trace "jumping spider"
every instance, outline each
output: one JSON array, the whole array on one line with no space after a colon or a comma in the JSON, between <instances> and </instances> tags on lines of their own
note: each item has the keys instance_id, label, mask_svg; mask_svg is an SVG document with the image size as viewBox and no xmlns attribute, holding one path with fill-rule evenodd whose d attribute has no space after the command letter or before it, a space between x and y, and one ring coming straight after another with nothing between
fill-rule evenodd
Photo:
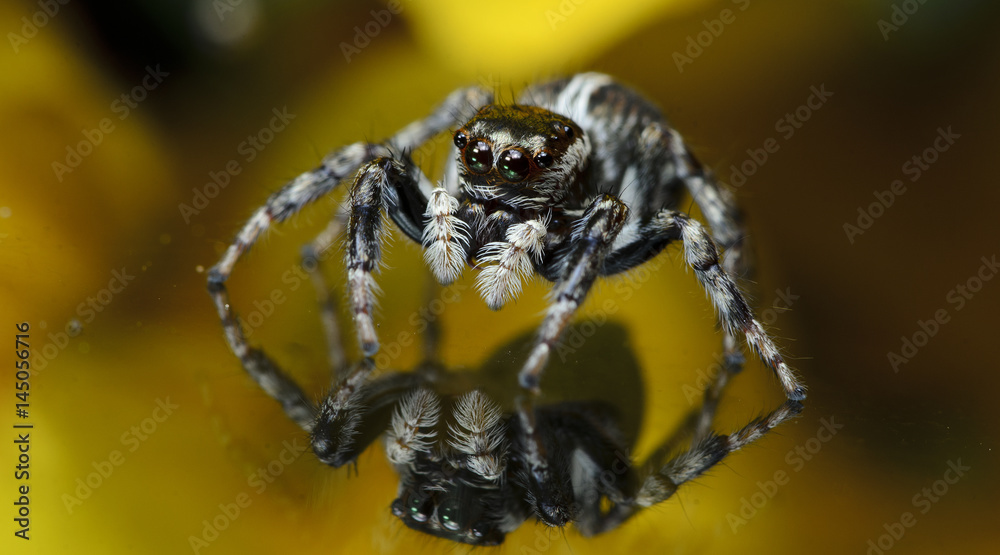
<instances>
[{"instance_id":1,"label":"jumping spider","mask_svg":"<svg viewBox=\"0 0 1000 555\"><path fill-rule=\"evenodd\" d=\"M744 361L736 338L739 334L774 372L790 400L803 400L806 392L757 319L735 280L749 270L744 259L743 231L733 197L695 159L655 106L627 87L602 74L588 73L526 88L513 105L493 103L492 94L476 86L455 91L427 117L412 123L382 143L357 142L330 153L316 169L301 175L272 195L250 218L207 278L231 348L249 372L256 363L229 305L224 285L238 259L272 223L283 221L354 175L345 208L305 251L307 259L331 247L345 218L347 222L346 255L349 306L363 354L370 356L378 352L379 344L372 315L377 287L373 273L379 269L387 213L404 235L425 246L424 257L439 282L446 285L458 278L467 264L479 270L476 285L490 308L497 309L518 296L523 279L535 273L554 283L550 304L518 380L525 393L519 412L530 456L530 478L542 499L543 520L559 526L569 521L561 500L541 485L551 483L550 466L532 409L549 355L597 277L625 272L651 259L673 241L682 241L686 260L716 308L724 333L723 344L728 373L738 372ZM449 161L442 179L436 187L413 162L410 152L444 131L458 127L453 136L457 155ZM711 236L702 224L676 209L686 188L710 224ZM716 242L727 251L721 259Z\"/></svg>"}]
</instances>

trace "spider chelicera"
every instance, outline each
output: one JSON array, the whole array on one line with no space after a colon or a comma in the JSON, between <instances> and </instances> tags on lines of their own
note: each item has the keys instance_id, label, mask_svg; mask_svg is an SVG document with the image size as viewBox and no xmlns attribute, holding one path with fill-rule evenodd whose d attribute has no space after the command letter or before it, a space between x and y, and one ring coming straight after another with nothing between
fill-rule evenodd
<instances>
[{"instance_id":1,"label":"spider chelicera","mask_svg":"<svg viewBox=\"0 0 1000 555\"><path fill-rule=\"evenodd\" d=\"M404 235L424 245L424 257L440 284L455 281L467 265L478 269L477 286L487 305L496 310L519 295L522 280L534 273L554 282L550 304L518 377L525 394L518 410L528 469L540 518L552 525L564 525L570 518L556 492L546 488L552 472L533 406L540 391L540 379L553 348L598 277L627 271L649 260L675 240L683 244L685 258L716 309L724 332L723 345L728 373L737 372L744 361L736 338L740 336L777 376L789 400L804 400L805 390L755 316L734 278L747 273L741 217L732 197L694 157L655 106L635 92L604 74L587 73L526 88L513 105L494 103L491 93L475 86L454 91L430 115L407 126L382 143L357 142L334 151L315 169L299 176L271 196L249 219L218 263L209 271L208 282L230 346L252 375L261 363L239 328L224 285L238 259L273 223L283 221L353 176L345 210L334 217L330 226L306 250L306 258L330 248L345 217L348 303L363 353L370 357L380 349L372 314L377 289L374 276L380 265L386 213ZM441 133L453 128L456 153L436 186L414 163L409 153ZM708 228L676 209L686 189L708 221ZM304 413L294 418L302 425L313 417ZM325 447L313 442L319 454Z\"/></svg>"}]
</instances>

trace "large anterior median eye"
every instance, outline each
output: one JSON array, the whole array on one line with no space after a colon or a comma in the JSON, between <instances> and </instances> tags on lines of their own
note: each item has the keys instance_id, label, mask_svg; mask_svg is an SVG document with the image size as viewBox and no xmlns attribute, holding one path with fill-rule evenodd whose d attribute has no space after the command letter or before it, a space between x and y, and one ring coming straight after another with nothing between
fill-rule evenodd
<instances>
[{"instance_id":1,"label":"large anterior median eye","mask_svg":"<svg viewBox=\"0 0 1000 555\"><path fill-rule=\"evenodd\" d=\"M526 178L530 170L528 158L521 150L511 149L503 152L500 156L497 165L503 178L512 182L517 182Z\"/></svg>"},{"instance_id":2,"label":"large anterior median eye","mask_svg":"<svg viewBox=\"0 0 1000 555\"><path fill-rule=\"evenodd\" d=\"M419 494L415 494L408 499L406 505L406 509L411 518L419 522L423 522L427 521L433 509L433 504L430 498Z\"/></svg>"},{"instance_id":3,"label":"large anterior median eye","mask_svg":"<svg viewBox=\"0 0 1000 555\"><path fill-rule=\"evenodd\" d=\"M451 531L457 531L463 527L461 520L460 508L457 502L453 500L449 500L442 504L438 509L438 516L442 526Z\"/></svg>"},{"instance_id":4,"label":"large anterior median eye","mask_svg":"<svg viewBox=\"0 0 1000 555\"><path fill-rule=\"evenodd\" d=\"M476 140L468 144L465 150L465 159L467 167L474 173L483 174L487 173L492 166L493 161L492 152L489 144L481 140Z\"/></svg>"}]
</instances>

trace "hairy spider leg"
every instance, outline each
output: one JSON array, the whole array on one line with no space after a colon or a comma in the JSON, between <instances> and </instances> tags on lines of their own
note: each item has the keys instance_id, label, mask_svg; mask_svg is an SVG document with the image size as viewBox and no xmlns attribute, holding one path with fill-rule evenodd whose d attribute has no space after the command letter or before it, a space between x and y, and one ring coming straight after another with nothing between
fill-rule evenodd
<instances>
[{"instance_id":1,"label":"hairy spider leg","mask_svg":"<svg viewBox=\"0 0 1000 555\"><path fill-rule=\"evenodd\" d=\"M602 274L605 259L627 219L629 208L615 196L605 194L595 199L576 223L570 238L567 256L557 259L561 267L558 278L552 289L552 301L541 326L533 348L519 375L519 383L534 395L540 394L539 381L552 349L586 296L597 277Z\"/></svg>"},{"instance_id":2,"label":"hairy spider leg","mask_svg":"<svg viewBox=\"0 0 1000 555\"><path fill-rule=\"evenodd\" d=\"M700 223L677 211L663 210L655 219L661 223L664 234L678 235L683 242L686 262L693 270L714 305L724 329L731 334L743 333L747 344L776 375L785 391L787 397L792 400L804 400L806 388L787 365L778 349L758 321L736 282L722 267L714 242Z\"/></svg>"},{"instance_id":3,"label":"hairy spider leg","mask_svg":"<svg viewBox=\"0 0 1000 555\"><path fill-rule=\"evenodd\" d=\"M594 201L581 218L573 231L567 256L563 258L560 276L553 289L553 299L527 361L519 375L520 385L530 393L519 401L518 411L526 452L526 461L529 471L529 481L535 494L535 505L540 517L550 526L564 526L573 516L568 510L567 492L557 487L552 487L548 456L536 424L533 398L540 393L539 383L541 374L548 360L551 349L570 321L598 275L604 259L627 217L628 209L621 201L610 195L604 195Z\"/></svg>"},{"instance_id":4,"label":"hairy spider leg","mask_svg":"<svg viewBox=\"0 0 1000 555\"><path fill-rule=\"evenodd\" d=\"M517 415L519 426L519 432L524 451L522 455L526 472L524 479L531 504L537 517L548 526L561 527L572 521L575 516L573 505L572 492L566 489L567 484L554 480L554 470L550 466L550 457L538 425L537 412L531 395L523 395L516 398Z\"/></svg>"},{"instance_id":5,"label":"hairy spider leg","mask_svg":"<svg viewBox=\"0 0 1000 555\"><path fill-rule=\"evenodd\" d=\"M642 509L667 500L685 483L694 479L718 464L729 454L751 444L782 423L795 417L804 409L800 401L788 400L769 414L755 419L735 432L727 435L717 434L712 429L720 398L732 374L720 372L706 388L701 406L694 408L673 432L654 450L638 468L638 488L625 502L615 501L609 510L603 510L598 499L582 506L577 523L584 535L593 535L614 529ZM691 446L685 450L677 451L686 438Z\"/></svg>"},{"instance_id":6,"label":"hairy spider leg","mask_svg":"<svg viewBox=\"0 0 1000 555\"><path fill-rule=\"evenodd\" d=\"M799 414L804 409L800 401L786 400L779 408L765 416L756 419L737 431L727 435L712 434L696 443L688 450L671 459L654 474L645 479L636 498L636 506L647 507L663 501L672 496L680 485L694 479L719 462L727 455L756 441L777 426Z\"/></svg>"},{"instance_id":7,"label":"hairy spider leg","mask_svg":"<svg viewBox=\"0 0 1000 555\"><path fill-rule=\"evenodd\" d=\"M211 284L210 290L218 311L223 315L222 323L227 340L233 351L239 358L247 374L260 386L262 390L281 404L282 408L289 417L307 432L311 429L318 410L294 380L285 373L260 349L249 346L237 317L230 309L228 292L222 284Z\"/></svg>"},{"instance_id":8,"label":"hairy spider leg","mask_svg":"<svg viewBox=\"0 0 1000 555\"><path fill-rule=\"evenodd\" d=\"M683 213L673 210L665 209L660 211L650 220L639 225L634 241L608 254L603 271L611 274L634 266L637 259L647 258L673 241L682 240L686 264L691 268L716 309L723 329L732 334L743 334L748 345L777 376L788 398L794 400L804 400L806 388L787 365L776 346L756 319L747 301L733 277L724 269L714 242L702 224Z\"/></svg>"},{"instance_id":9,"label":"hairy spider leg","mask_svg":"<svg viewBox=\"0 0 1000 555\"><path fill-rule=\"evenodd\" d=\"M640 477L641 485L630 503L617 503L607 512L602 513L599 506L586 506L581 521L591 523L589 527L581 527L581 533L587 536L603 533L616 528L643 509L665 501L672 497L682 485L698 477L718 464L728 455L753 443L784 422L797 416L804 409L800 401L786 400L782 405L765 416L757 418L733 433L726 435L712 433L705 437L693 440L690 448L681 452L659 467L647 463L643 466L645 475Z\"/></svg>"},{"instance_id":10,"label":"hairy spider leg","mask_svg":"<svg viewBox=\"0 0 1000 555\"><path fill-rule=\"evenodd\" d=\"M366 357L378 352L379 344L372 315L377 291L374 273L381 265L381 248L387 232L384 220L387 211L395 215L400 209L397 187L415 186L416 182L399 161L388 157L380 157L363 166L350 192L349 203L350 216L345 261L347 271L349 302L359 342Z\"/></svg>"},{"instance_id":11,"label":"hairy spider leg","mask_svg":"<svg viewBox=\"0 0 1000 555\"><path fill-rule=\"evenodd\" d=\"M427 117L405 127L383 144L358 142L336 150L325 157L320 167L300 175L270 196L263 206L257 209L244 225L219 261L208 273L208 288L223 324L225 337L231 350L241 361L245 370L270 394L284 404L291 401L289 394L279 399L277 395L288 388L279 384L284 381L276 376L284 376L280 369L261 351L250 347L231 306L225 284L238 260L272 224L285 220L316 200L331 192L336 186L375 159L414 149L455 124L471 117L480 107L492 101L492 94L479 87L469 87L456 90ZM378 347L377 337L373 342L369 336L363 343L366 353L374 353ZM305 408L300 408L292 416L300 425L308 421ZM403 230L419 241L421 225L415 224ZM429 188L426 178L422 178L418 183ZM374 330L372 325L367 331L371 334Z\"/></svg>"},{"instance_id":12,"label":"hairy spider leg","mask_svg":"<svg viewBox=\"0 0 1000 555\"><path fill-rule=\"evenodd\" d=\"M733 278L745 284L754 276L754 264L747 243L743 216L731 191L717 181L711 171L704 167L689 150L678 132L671 129L666 137L660 132L656 138L666 146L665 150L673 156L675 170L708 222L713 238L722 251L722 269ZM734 333L726 328L723 332L723 372L733 375L740 372L745 362L745 358Z\"/></svg>"}]
</instances>

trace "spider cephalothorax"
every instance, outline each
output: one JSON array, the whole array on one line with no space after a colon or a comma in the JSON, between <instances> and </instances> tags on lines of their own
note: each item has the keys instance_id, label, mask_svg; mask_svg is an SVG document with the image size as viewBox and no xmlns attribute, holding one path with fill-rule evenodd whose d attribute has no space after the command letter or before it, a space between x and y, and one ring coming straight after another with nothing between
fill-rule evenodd
<instances>
[{"instance_id":1,"label":"spider cephalothorax","mask_svg":"<svg viewBox=\"0 0 1000 555\"><path fill-rule=\"evenodd\" d=\"M399 495L391 504L391 512L411 529L463 543L482 545L497 545L503 542L505 535L519 526L527 516L523 501L512 492L513 484L509 482L491 482L474 475L451 460L421 456L409 467L397 468L400 478Z\"/></svg>"},{"instance_id":2,"label":"spider cephalothorax","mask_svg":"<svg viewBox=\"0 0 1000 555\"><path fill-rule=\"evenodd\" d=\"M740 214L729 191L700 164L653 104L607 75L587 73L526 88L513 105L495 104L491 93L475 87L456 90L428 116L409 125L382 143L357 142L330 153L319 168L301 175L277 192L252 216L208 276L209 287L231 348L249 372L276 398L289 399L298 391L285 382L268 379L270 362L248 344L228 300L225 284L239 258L272 223L284 220L347 180L353 181L343 209L304 252L310 263L334 244L346 222L345 258L349 306L361 351L368 357L379 352L379 340L373 315L387 214L403 234L424 246L424 259L440 283L452 283L471 265L478 271L476 286L489 308L498 309L519 296L523 280L534 274L554 282L549 306L517 379L525 396L517 409L522 475L536 515L548 524L561 525L575 517L566 510L566 488L553 488L555 468L534 405L550 354L598 278L635 269L675 242L683 245L684 259L712 302L721 323L727 375L740 371L743 361L738 337L774 372L789 400L804 400L805 389L755 316L736 279L750 274ZM314 431L313 446L322 461L336 466L357 456L351 446L372 439L374 427L360 427L355 410L364 379L354 376L318 409L320 426ZM456 151L436 185L424 175L408 153L440 134L452 130ZM686 190L708 221L708 227L677 209ZM291 417L312 429L312 418L299 408Z\"/></svg>"},{"instance_id":3,"label":"spider cephalothorax","mask_svg":"<svg viewBox=\"0 0 1000 555\"><path fill-rule=\"evenodd\" d=\"M452 413L455 421L447 423L446 431L441 429L440 402L437 395L429 389L421 387L401 399L392 417L392 422L385 439L386 454L400 476L397 499L391 505L392 512L410 528L464 543L495 545L502 542L505 534L519 526L528 513L521 494L513 491L516 487L508 478L508 447L507 425L498 406L479 390L474 390L460 397L454 405ZM447 437L442 441L434 441L439 436Z\"/></svg>"}]
</instances>

